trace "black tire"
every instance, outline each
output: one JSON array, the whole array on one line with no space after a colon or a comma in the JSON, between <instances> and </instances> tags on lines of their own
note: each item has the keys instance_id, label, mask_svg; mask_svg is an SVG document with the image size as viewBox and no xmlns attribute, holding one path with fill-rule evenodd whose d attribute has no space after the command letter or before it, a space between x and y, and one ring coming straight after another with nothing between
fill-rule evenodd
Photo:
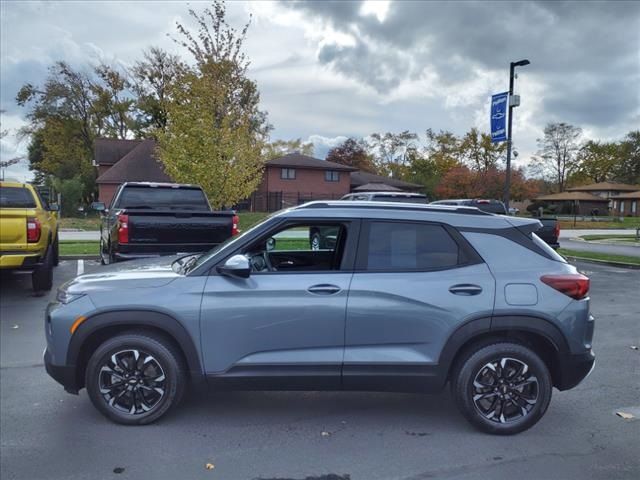
<instances>
[{"instance_id":1,"label":"black tire","mask_svg":"<svg viewBox=\"0 0 640 480\"><path fill-rule=\"evenodd\" d=\"M88 394L94 406L105 416L116 423L128 425L142 425L152 423L161 417L180 402L184 394L187 378L186 370L180 352L170 343L161 337L142 331L133 331L118 335L106 341L98 347L89 360L85 374L85 383ZM122 366L141 371L138 375L127 374L128 370ZM138 361L133 360L135 356L134 351L139 353ZM136 411L126 411L131 406ZM162 390L162 394L157 393L157 389ZM121 389L117 384L124 385Z\"/></svg>"},{"instance_id":2,"label":"black tire","mask_svg":"<svg viewBox=\"0 0 640 480\"><path fill-rule=\"evenodd\" d=\"M34 291L38 292L51 290L53 283L53 249L51 244L47 249L41 265L35 268L32 274L32 286Z\"/></svg>"},{"instance_id":3,"label":"black tire","mask_svg":"<svg viewBox=\"0 0 640 480\"><path fill-rule=\"evenodd\" d=\"M552 378L544 361L533 351L524 345L504 341L481 346L470 352L458 363L451 380L452 393L461 412L472 425L487 433L502 435L516 434L532 427L542 418L550 402L552 389Z\"/></svg>"},{"instance_id":4,"label":"black tire","mask_svg":"<svg viewBox=\"0 0 640 480\"><path fill-rule=\"evenodd\" d=\"M53 244L53 266L58 266L59 264L59 237L57 233Z\"/></svg>"}]
</instances>

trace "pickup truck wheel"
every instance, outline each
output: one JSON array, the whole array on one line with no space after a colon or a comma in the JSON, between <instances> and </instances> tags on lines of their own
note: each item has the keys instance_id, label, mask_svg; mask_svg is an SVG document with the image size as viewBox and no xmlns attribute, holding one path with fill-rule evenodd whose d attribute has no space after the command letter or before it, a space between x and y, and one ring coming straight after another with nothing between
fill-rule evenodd
<instances>
[{"instance_id":1,"label":"pickup truck wheel","mask_svg":"<svg viewBox=\"0 0 640 480\"><path fill-rule=\"evenodd\" d=\"M140 425L152 423L181 401L185 388L186 378L185 368L180 353L166 340L148 333L134 331L116 336L108 340L98 347L89 360L86 370L85 380L88 394L93 404L101 413L114 422L129 425Z\"/></svg>"},{"instance_id":2,"label":"pickup truck wheel","mask_svg":"<svg viewBox=\"0 0 640 480\"><path fill-rule=\"evenodd\" d=\"M53 266L58 266L59 264L59 237L57 233L53 244Z\"/></svg>"},{"instance_id":3,"label":"pickup truck wheel","mask_svg":"<svg viewBox=\"0 0 640 480\"><path fill-rule=\"evenodd\" d=\"M32 273L32 284L33 290L37 292L42 291L47 291L51 290L53 282L53 249L51 244L47 249L41 265L35 268L35 269Z\"/></svg>"},{"instance_id":4,"label":"pickup truck wheel","mask_svg":"<svg viewBox=\"0 0 640 480\"><path fill-rule=\"evenodd\" d=\"M484 432L502 435L508 435L521 432L535 425L543 416L550 402L552 387L552 379L547 367L538 355L528 348L520 344L508 342L498 342L480 348L468 355L460 364L451 381L452 391L459 409L469 422Z\"/></svg>"}]
</instances>

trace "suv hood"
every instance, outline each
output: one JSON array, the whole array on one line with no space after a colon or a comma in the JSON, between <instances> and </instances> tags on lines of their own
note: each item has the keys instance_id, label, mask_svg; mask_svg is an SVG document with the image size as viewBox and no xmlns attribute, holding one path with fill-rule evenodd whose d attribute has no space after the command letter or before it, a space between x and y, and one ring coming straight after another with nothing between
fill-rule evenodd
<instances>
[{"instance_id":1,"label":"suv hood","mask_svg":"<svg viewBox=\"0 0 640 480\"><path fill-rule=\"evenodd\" d=\"M181 275L172 269L172 264L180 256L167 256L155 258L130 261L104 266L98 272L81 275L62 286L60 290L65 290L71 293L89 293L94 290L116 289L149 288L158 287L166 284L183 275Z\"/></svg>"}]
</instances>

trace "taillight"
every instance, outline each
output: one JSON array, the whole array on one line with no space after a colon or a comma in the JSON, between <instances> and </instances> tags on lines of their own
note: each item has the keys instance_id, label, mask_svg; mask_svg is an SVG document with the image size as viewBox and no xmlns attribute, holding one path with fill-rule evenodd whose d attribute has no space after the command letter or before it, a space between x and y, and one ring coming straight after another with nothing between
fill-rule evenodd
<instances>
[{"instance_id":1,"label":"taillight","mask_svg":"<svg viewBox=\"0 0 640 480\"><path fill-rule=\"evenodd\" d=\"M554 234L556 238L559 238L560 232L560 226L559 221L557 221L554 228Z\"/></svg>"},{"instance_id":2,"label":"taillight","mask_svg":"<svg viewBox=\"0 0 640 480\"><path fill-rule=\"evenodd\" d=\"M233 215L232 220L232 236L237 235L239 232L239 216L237 215Z\"/></svg>"},{"instance_id":3,"label":"taillight","mask_svg":"<svg viewBox=\"0 0 640 480\"><path fill-rule=\"evenodd\" d=\"M118 222L118 243L123 244L129 243L129 238L128 215L124 214L120 214L117 216Z\"/></svg>"},{"instance_id":4,"label":"taillight","mask_svg":"<svg viewBox=\"0 0 640 480\"><path fill-rule=\"evenodd\" d=\"M36 243L40 240L41 232L41 223L37 218L33 217L27 217L27 243Z\"/></svg>"},{"instance_id":5,"label":"taillight","mask_svg":"<svg viewBox=\"0 0 640 480\"><path fill-rule=\"evenodd\" d=\"M549 275L545 275L540 278L541 281L558 291L574 299L579 300L586 297L589 291L590 285L590 279L582 274L560 274L556 275L553 274Z\"/></svg>"}]
</instances>

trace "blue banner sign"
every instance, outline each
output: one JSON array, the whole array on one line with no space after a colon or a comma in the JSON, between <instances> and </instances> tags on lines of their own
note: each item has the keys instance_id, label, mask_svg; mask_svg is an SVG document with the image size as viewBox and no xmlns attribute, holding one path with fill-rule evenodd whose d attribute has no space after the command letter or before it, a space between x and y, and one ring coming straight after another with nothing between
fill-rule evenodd
<instances>
[{"instance_id":1,"label":"blue banner sign","mask_svg":"<svg viewBox=\"0 0 640 480\"><path fill-rule=\"evenodd\" d=\"M508 92L492 95L491 104L491 115L490 119L491 127L491 135L492 143L495 143L507 140L507 131L506 127L508 103Z\"/></svg>"}]
</instances>

